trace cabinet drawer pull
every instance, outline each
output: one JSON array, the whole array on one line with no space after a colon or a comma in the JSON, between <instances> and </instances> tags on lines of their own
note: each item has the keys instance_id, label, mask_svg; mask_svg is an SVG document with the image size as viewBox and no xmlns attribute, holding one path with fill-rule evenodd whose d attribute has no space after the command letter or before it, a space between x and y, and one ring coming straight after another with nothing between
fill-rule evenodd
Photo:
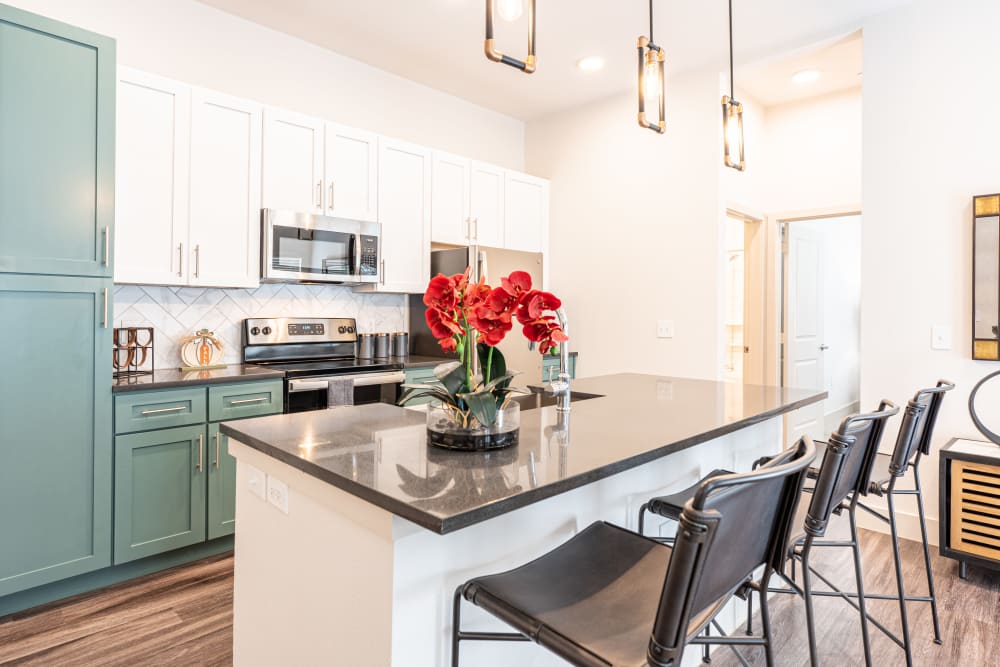
<instances>
[{"instance_id":1,"label":"cabinet drawer pull","mask_svg":"<svg viewBox=\"0 0 1000 667\"><path fill-rule=\"evenodd\" d=\"M220 460L220 440L221 434L217 432L214 437L215 441L215 455L214 466L217 470L219 468Z\"/></svg>"},{"instance_id":2,"label":"cabinet drawer pull","mask_svg":"<svg viewBox=\"0 0 1000 667\"><path fill-rule=\"evenodd\" d=\"M166 413L175 412L181 411L186 409L186 406L175 406L177 407L164 408L160 409L144 410L140 414L144 416L149 415Z\"/></svg>"},{"instance_id":3,"label":"cabinet drawer pull","mask_svg":"<svg viewBox=\"0 0 1000 667\"><path fill-rule=\"evenodd\" d=\"M103 266L109 266L110 248L110 231L108 226L105 226L103 232L104 239L103 262L102 261Z\"/></svg>"},{"instance_id":4,"label":"cabinet drawer pull","mask_svg":"<svg viewBox=\"0 0 1000 667\"><path fill-rule=\"evenodd\" d=\"M204 471L203 470L203 462L204 448L204 436L199 433L198 440L198 457L196 469L200 472Z\"/></svg>"},{"instance_id":5,"label":"cabinet drawer pull","mask_svg":"<svg viewBox=\"0 0 1000 667\"><path fill-rule=\"evenodd\" d=\"M267 401L269 397L259 397L255 398L249 399L234 400L230 401L230 405L238 405L252 403L257 403Z\"/></svg>"}]
</instances>

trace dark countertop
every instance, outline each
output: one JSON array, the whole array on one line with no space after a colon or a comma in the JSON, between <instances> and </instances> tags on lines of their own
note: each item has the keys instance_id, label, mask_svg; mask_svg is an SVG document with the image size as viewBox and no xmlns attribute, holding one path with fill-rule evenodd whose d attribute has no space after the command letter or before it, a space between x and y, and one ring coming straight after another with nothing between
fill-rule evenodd
<instances>
[{"instance_id":1,"label":"dark countertop","mask_svg":"<svg viewBox=\"0 0 1000 667\"><path fill-rule=\"evenodd\" d=\"M391 357L390 361L401 363L404 365L404 369L434 367L445 362L457 360L457 357L440 357L417 355L410 355L406 357Z\"/></svg>"},{"instance_id":2,"label":"dark countertop","mask_svg":"<svg viewBox=\"0 0 1000 667\"><path fill-rule=\"evenodd\" d=\"M215 384L284 378L283 372L249 364L233 364L221 369L183 372L175 368L165 369L158 369L151 375L143 375L113 380L112 393L152 390L207 384Z\"/></svg>"},{"instance_id":3,"label":"dark countertop","mask_svg":"<svg viewBox=\"0 0 1000 667\"><path fill-rule=\"evenodd\" d=\"M573 402L568 431L561 428L555 407L520 411L520 443L512 448L486 453L451 452L426 445L426 414L386 404L343 407L320 411L264 417L222 423L220 431L236 440L434 532L449 533L824 399L824 392L633 374L620 374L573 381L572 391L598 394L602 397Z\"/></svg>"}]
</instances>

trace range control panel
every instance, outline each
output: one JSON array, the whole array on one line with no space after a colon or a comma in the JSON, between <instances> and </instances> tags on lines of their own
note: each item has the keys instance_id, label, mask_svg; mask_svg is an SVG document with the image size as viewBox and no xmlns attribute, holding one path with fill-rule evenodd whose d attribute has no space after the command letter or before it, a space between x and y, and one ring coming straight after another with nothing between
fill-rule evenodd
<instances>
[{"instance_id":1,"label":"range control panel","mask_svg":"<svg viewBox=\"0 0 1000 667\"><path fill-rule=\"evenodd\" d=\"M337 342L355 342L357 337L356 322L353 318L252 318L244 320L246 344L255 345L294 343Z\"/></svg>"}]
</instances>

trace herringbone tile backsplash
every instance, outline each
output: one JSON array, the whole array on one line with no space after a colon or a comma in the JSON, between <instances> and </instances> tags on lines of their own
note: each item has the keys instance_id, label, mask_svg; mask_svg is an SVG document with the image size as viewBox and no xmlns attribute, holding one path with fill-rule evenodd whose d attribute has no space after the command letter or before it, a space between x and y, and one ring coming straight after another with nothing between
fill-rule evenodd
<instances>
[{"instance_id":1,"label":"herringbone tile backsplash","mask_svg":"<svg viewBox=\"0 0 1000 667\"><path fill-rule=\"evenodd\" d=\"M264 284L256 289L233 289L116 285L114 292L114 326L153 326L155 333L155 364L158 369L176 368L181 365L179 346L182 338L202 328L212 330L225 344L224 363L239 363L241 359L241 325L243 319L251 317L353 317L357 319L359 332L386 332L407 331L407 301L404 295L355 293L349 287L284 284Z\"/></svg>"}]
</instances>

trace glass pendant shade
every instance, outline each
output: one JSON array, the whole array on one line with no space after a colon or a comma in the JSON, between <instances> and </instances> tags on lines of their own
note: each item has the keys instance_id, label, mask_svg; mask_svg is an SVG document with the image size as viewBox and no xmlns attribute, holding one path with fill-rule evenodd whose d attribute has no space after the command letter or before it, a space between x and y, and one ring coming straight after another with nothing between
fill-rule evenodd
<instances>
[{"instance_id":1,"label":"glass pendant shade","mask_svg":"<svg viewBox=\"0 0 1000 667\"><path fill-rule=\"evenodd\" d=\"M638 59L638 122L641 127L652 130L661 134L665 132L665 59L662 49L654 44L645 36L640 36L637 41ZM658 109L658 119L654 122L647 118L646 107L657 103Z\"/></svg>"},{"instance_id":2,"label":"glass pendant shade","mask_svg":"<svg viewBox=\"0 0 1000 667\"><path fill-rule=\"evenodd\" d=\"M536 15L535 0L490 0L486 0L486 24L484 48L485 55L490 61L502 63L528 74L533 73L536 68L535 43L535 21ZM494 36L494 19L497 13L502 20L514 21L522 16L524 1L528 2L528 40L527 55L523 61L505 54L496 48Z\"/></svg>"},{"instance_id":3,"label":"glass pendant shade","mask_svg":"<svg viewBox=\"0 0 1000 667\"><path fill-rule=\"evenodd\" d=\"M745 170L745 163L742 107L741 103L726 96L722 97L724 147L724 162L725 166L741 171Z\"/></svg>"}]
</instances>

